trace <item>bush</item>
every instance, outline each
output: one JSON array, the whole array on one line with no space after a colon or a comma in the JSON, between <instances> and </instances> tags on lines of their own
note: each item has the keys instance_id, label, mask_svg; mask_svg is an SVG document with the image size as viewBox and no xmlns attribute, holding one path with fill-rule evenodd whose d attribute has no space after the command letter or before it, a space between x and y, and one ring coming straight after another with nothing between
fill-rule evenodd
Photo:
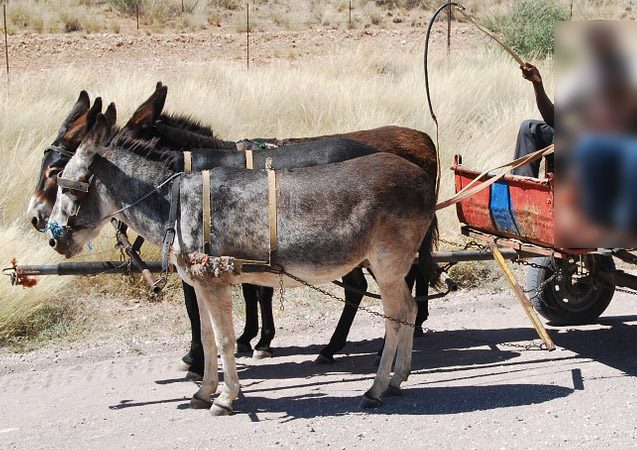
<instances>
[{"instance_id":1,"label":"bush","mask_svg":"<svg viewBox=\"0 0 637 450\"><path fill-rule=\"evenodd\" d=\"M565 21L569 19L569 14L567 9L564 5L552 0L515 0L511 13L507 15L490 21L489 26L502 34L507 44L521 54L527 57L544 57L554 52L554 34L556 23L560 21Z\"/></svg>"}]
</instances>

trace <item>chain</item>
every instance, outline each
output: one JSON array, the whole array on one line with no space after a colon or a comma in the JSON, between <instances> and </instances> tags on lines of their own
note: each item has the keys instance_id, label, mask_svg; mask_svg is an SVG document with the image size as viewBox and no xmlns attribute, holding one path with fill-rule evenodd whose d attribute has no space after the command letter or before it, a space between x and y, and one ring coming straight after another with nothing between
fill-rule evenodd
<instances>
[{"instance_id":1,"label":"chain","mask_svg":"<svg viewBox=\"0 0 637 450\"><path fill-rule=\"evenodd\" d=\"M637 295L637 291L635 291L631 289L627 289L615 286L615 291L616 291L632 295Z\"/></svg>"},{"instance_id":2,"label":"chain","mask_svg":"<svg viewBox=\"0 0 637 450\"><path fill-rule=\"evenodd\" d=\"M380 318L389 320L399 324L408 326L415 329L415 324L391 317L358 304L353 303L334 295L327 291L311 284L283 270L280 274L280 282L282 287L282 276L284 275L300 283L304 286L314 290L332 299L361 310L367 313Z\"/></svg>"},{"instance_id":3,"label":"chain","mask_svg":"<svg viewBox=\"0 0 637 450\"><path fill-rule=\"evenodd\" d=\"M283 276L283 272L279 273L279 310L283 312L285 308L284 301L284 291Z\"/></svg>"}]
</instances>

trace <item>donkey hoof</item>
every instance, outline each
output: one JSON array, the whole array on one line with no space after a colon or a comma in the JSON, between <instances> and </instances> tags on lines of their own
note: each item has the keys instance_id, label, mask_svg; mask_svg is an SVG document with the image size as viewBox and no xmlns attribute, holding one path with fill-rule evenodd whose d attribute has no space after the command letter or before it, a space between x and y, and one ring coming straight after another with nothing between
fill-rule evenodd
<instances>
[{"instance_id":1,"label":"donkey hoof","mask_svg":"<svg viewBox=\"0 0 637 450\"><path fill-rule=\"evenodd\" d=\"M273 355L271 349L269 350L261 350L255 349L253 353L253 359L262 359L271 358Z\"/></svg>"},{"instance_id":2,"label":"donkey hoof","mask_svg":"<svg viewBox=\"0 0 637 450\"><path fill-rule=\"evenodd\" d=\"M230 407L220 404L214 403L210 409L210 413L214 416L227 416L232 414L234 410Z\"/></svg>"},{"instance_id":3,"label":"donkey hoof","mask_svg":"<svg viewBox=\"0 0 637 450\"><path fill-rule=\"evenodd\" d=\"M315 362L317 364L323 365L334 364L336 360L332 357L321 354L319 354L316 359Z\"/></svg>"},{"instance_id":4,"label":"donkey hoof","mask_svg":"<svg viewBox=\"0 0 637 450\"><path fill-rule=\"evenodd\" d=\"M190 408L193 409L210 409L212 405L212 402L201 398L195 394L192 398L190 402Z\"/></svg>"},{"instance_id":5,"label":"donkey hoof","mask_svg":"<svg viewBox=\"0 0 637 450\"><path fill-rule=\"evenodd\" d=\"M190 381L199 382L203 380L203 376L200 374L196 372L192 371L188 371L185 377L185 381Z\"/></svg>"},{"instance_id":6,"label":"donkey hoof","mask_svg":"<svg viewBox=\"0 0 637 450\"><path fill-rule=\"evenodd\" d=\"M379 399L373 398L369 396L366 394L364 394L360 404L361 409L369 409L376 408L380 406L381 406L381 400Z\"/></svg>"},{"instance_id":7,"label":"donkey hoof","mask_svg":"<svg viewBox=\"0 0 637 450\"><path fill-rule=\"evenodd\" d=\"M398 387L394 386L390 384L386 390L384 395L391 397L395 397L403 395L402 394L402 390Z\"/></svg>"},{"instance_id":8,"label":"donkey hoof","mask_svg":"<svg viewBox=\"0 0 637 450\"><path fill-rule=\"evenodd\" d=\"M240 343L242 342L237 342L237 354L242 355L249 354L252 352L252 348L250 344Z\"/></svg>"}]
</instances>

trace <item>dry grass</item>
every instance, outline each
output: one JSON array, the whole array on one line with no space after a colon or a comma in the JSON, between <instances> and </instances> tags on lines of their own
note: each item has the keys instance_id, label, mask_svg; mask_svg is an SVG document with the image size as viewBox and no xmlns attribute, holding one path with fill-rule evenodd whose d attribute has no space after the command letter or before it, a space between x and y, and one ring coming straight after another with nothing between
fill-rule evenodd
<instances>
[{"instance_id":1,"label":"dry grass","mask_svg":"<svg viewBox=\"0 0 637 450\"><path fill-rule=\"evenodd\" d=\"M46 76L22 76L12 81L10 94L4 88L0 122L12 125L0 128L0 176L5 181L0 203L3 234L0 249L6 264L14 255L21 262L42 262L60 259L48 247L44 237L31 230L23 214L35 181L43 147L51 141L66 112L72 105L81 88L116 103L123 122L160 79L169 86L168 110L192 115L212 124L218 134L232 140L253 136L304 136L397 124L420 129L435 134L426 106L419 47L417 43L397 50L383 43L344 49L336 55L311 59L300 66L281 63L254 68L249 74L239 65L198 65L152 73L111 70L98 74L81 68L56 70ZM518 125L523 119L537 116L530 86L521 78L514 63L495 50L483 49L448 58L442 54L435 55L431 72L434 102L441 126L441 144L443 175L441 198L450 196L453 186L449 165L455 152L463 152L467 166L482 168L510 159ZM0 340L16 334L38 334L40 330L66 326L75 309L59 299L72 292L75 298L102 292L121 292L127 290L129 295L140 295L140 285L130 287L118 277L101 277L82 282L69 278L48 277L33 289L10 288L7 283L0 284L0 295L3 299L0 311ZM111 233L108 229L88 257L100 259L113 257ZM441 212L443 236L454 239L458 227L453 210ZM544 73L549 74L550 60L540 63ZM24 324L31 321L44 324L30 328ZM38 319L42 314L53 317L49 322ZM192 92L206 93L193 97Z\"/></svg>"}]
</instances>

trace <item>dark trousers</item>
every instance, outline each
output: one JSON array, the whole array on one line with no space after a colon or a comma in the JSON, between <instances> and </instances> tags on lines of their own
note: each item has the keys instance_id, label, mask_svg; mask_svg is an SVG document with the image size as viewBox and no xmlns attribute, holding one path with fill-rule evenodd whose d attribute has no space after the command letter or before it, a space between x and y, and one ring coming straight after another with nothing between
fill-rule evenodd
<instances>
[{"instance_id":1,"label":"dark trousers","mask_svg":"<svg viewBox=\"0 0 637 450\"><path fill-rule=\"evenodd\" d=\"M518 135L515 151L515 157L516 159L542 149L553 143L554 135L554 129L545 122L534 120L527 120L522 123ZM534 177L539 177L540 159L534 162L520 167L511 171L515 175Z\"/></svg>"}]
</instances>

